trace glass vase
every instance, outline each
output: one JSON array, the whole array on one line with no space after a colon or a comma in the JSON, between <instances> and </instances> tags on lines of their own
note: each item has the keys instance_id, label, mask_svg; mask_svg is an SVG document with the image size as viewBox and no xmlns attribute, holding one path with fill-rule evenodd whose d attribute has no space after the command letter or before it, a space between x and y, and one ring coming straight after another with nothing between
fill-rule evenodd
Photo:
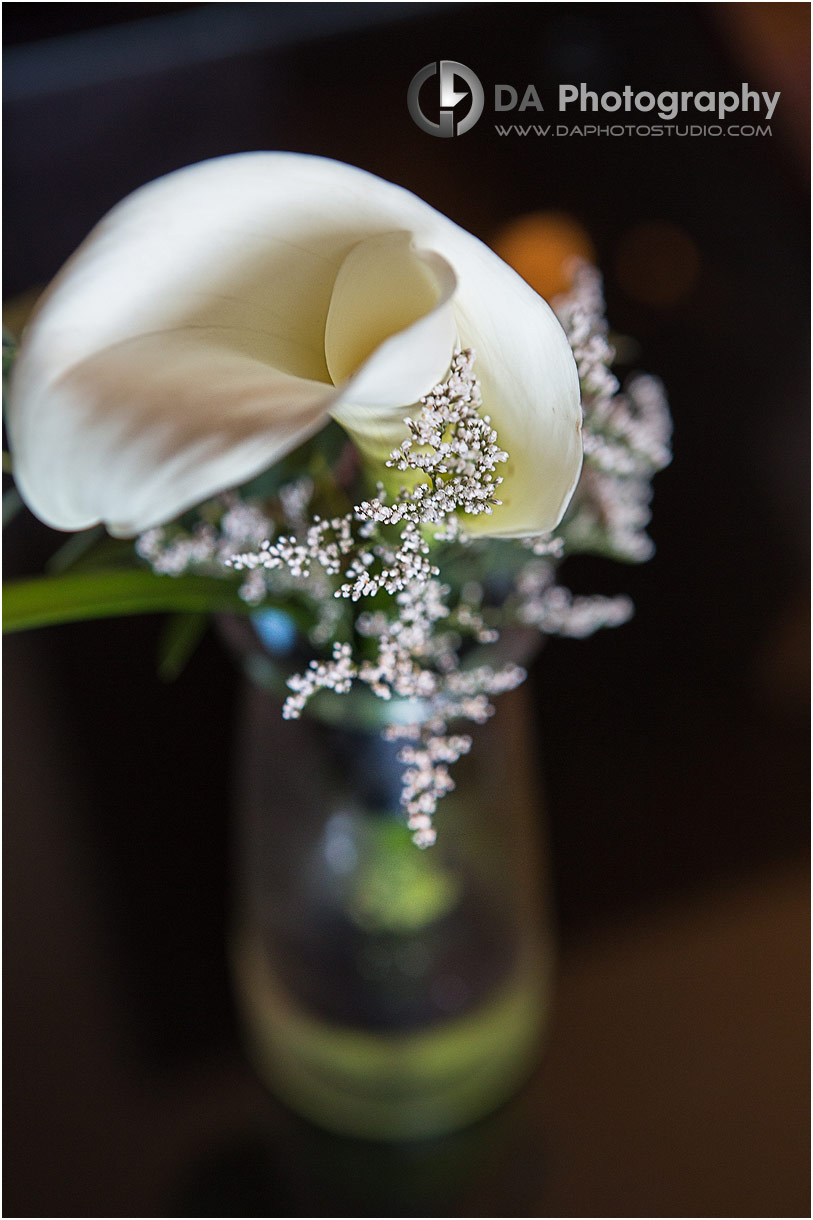
<instances>
[{"instance_id":1,"label":"glass vase","mask_svg":"<svg viewBox=\"0 0 813 1220\"><path fill-rule=\"evenodd\" d=\"M364 691L344 696L321 692L310 716L284 722L274 668L254 655L244 690L237 763L237 880L232 949L237 996L249 1057L268 1088L301 1115L330 1130L355 1137L394 1141L428 1137L461 1128L488 1113L515 1092L535 1062L550 1005L552 950L540 813L527 702L523 689L499 697L496 716L474 730L472 751L452 767L456 787L437 806L437 844L423 851L414 845L399 805L403 769L397 747L380 736L387 719L410 717L409 703L386 703Z\"/></svg>"}]
</instances>

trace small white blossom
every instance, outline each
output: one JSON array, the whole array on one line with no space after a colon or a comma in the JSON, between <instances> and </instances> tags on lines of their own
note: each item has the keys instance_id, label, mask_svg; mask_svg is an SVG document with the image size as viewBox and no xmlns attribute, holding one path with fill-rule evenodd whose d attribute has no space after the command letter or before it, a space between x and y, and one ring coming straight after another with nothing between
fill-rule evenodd
<instances>
[{"instance_id":1,"label":"small white blossom","mask_svg":"<svg viewBox=\"0 0 813 1220\"><path fill-rule=\"evenodd\" d=\"M555 300L554 307L573 350L579 372L583 410L584 470L563 526L569 550L605 550L619 558L639 562L648 559L655 549L644 531L650 519L651 477L670 463L672 422L662 384L654 377L640 374L630 378L622 388L611 368L616 354L609 340L600 272L583 262L576 265L572 292Z\"/></svg>"},{"instance_id":2,"label":"small white blossom","mask_svg":"<svg viewBox=\"0 0 813 1220\"><path fill-rule=\"evenodd\" d=\"M291 676L286 683L293 692L284 702L282 714L284 719L294 719L299 718L309 699L320 690L327 689L342 694L349 692L358 669L352 659L352 651L349 644L334 643L331 661L311 661L304 674Z\"/></svg>"}]
</instances>

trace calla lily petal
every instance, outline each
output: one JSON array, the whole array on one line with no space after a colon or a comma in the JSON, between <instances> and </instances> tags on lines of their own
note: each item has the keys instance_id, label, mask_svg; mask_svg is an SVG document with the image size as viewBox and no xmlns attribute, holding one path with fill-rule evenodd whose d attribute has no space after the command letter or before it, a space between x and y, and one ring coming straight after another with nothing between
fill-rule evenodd
<instances>
[{"instance_id":1,"label":"calla lily petal","mask_svg":"<svg viewBox=\"0 0 813 1220\"><path fill-rule=\"evenodd\" d=\"M294 154L257 153L221 158L176 172L135 192L101 222L55 280L25 337L11 387L9 429L21 493L38 516L59 528L78 529L101 520L122 536L165 521L215 492L246 481L313 433L334 413L368 454L383 455L403 438L403 415L446 371L455 341L476 349L485 406L511 459L501 493L505 505L475 524L501 534L538 532L556 526L581 469L577 372L565 337L548 306L486 247L408 192L347 165Z\"/></svg>"},{"instance_id":2,"label":"calla lily petal","mask_svg":"<svg viewBox=\"0 0 813 1220\"><path fill-rule=\"evenodd\" d=\"M454 271L439 254L415 249L408 232L374 237L356 245L344 261L336 280L326 323L325 348L328 369L336 385L358 371L332 413L352 435L363 452L382 463L403 439L405 412L446 373L457 337L452 302L457 285Z\"/></svg>"},{"instance_id":3,"label":"calla lily petal","mask_svg":"<svg viewBox=\"0 0 813 1220\"><path fill-rule=\"evenodd\" d=\"M219 491L258 473L323 426L335 390L320 382L294 377L271 367L257 357L220 346L218 333L205 330L135 338L105 349L65 372L50 392L48 406L60 405L48 418L51 446L37 448L38 464L34 472L34 495L29 488L31 474L23 464L17 474L21 491L43 519L60 528L81 529L103 520L112 534L126 537L168 520Z\"/></svg>"}]
</instances>

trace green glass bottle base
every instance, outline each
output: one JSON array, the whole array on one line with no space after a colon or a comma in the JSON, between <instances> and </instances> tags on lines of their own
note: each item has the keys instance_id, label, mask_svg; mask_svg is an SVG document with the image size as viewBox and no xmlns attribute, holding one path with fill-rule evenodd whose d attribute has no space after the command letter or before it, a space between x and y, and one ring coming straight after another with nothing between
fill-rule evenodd
<instances>
[{"instance_id":1,"label":"green glass bottle base","mask_svg":"<svg viewBox=\"0 0 813 1220\"><path fill-rule=\"evenodd\" d=\"M235 941L234 964L250 1056L263 1082L293 1110L323 1127L346 1136L387 1141L405 1141L448 1133L475 1122L509 1098L531 1070L547 1013L548 981L538 962L524 968L486 1004L462 1017L451 1019L416 1032L386 1034L331 1024L296 1006L271 976L258 940L244 934Z\"/></svg>"}]
</instances>

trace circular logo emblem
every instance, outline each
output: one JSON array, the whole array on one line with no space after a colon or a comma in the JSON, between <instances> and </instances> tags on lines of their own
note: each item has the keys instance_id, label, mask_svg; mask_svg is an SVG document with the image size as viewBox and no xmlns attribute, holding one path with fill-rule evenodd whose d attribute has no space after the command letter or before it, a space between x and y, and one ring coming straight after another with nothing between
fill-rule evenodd
<instances>
[{"instance_id":1,"label":"circular logo emblem","mask_svg":"<svg viewBox=\"0 0 813 1220\"><path fill-rule=\"evenodd\" d=\"M425 133L442 138L447 138L467 132L474 126L482 114L484 106L484 92L480 81L475 73L465 65L456 61L442 60L438 63L429 63L414 76L409 86L407 99L409 112L416 125ZM427 118L421 108L420 97L422 86L439 72L439 116L437 122ZM461 115L457 110L458 104L466 98L470 99L468 109ZM455 78L462 80L468 89L459 92L455 87Z\"/></svg>"}]
</instances>

